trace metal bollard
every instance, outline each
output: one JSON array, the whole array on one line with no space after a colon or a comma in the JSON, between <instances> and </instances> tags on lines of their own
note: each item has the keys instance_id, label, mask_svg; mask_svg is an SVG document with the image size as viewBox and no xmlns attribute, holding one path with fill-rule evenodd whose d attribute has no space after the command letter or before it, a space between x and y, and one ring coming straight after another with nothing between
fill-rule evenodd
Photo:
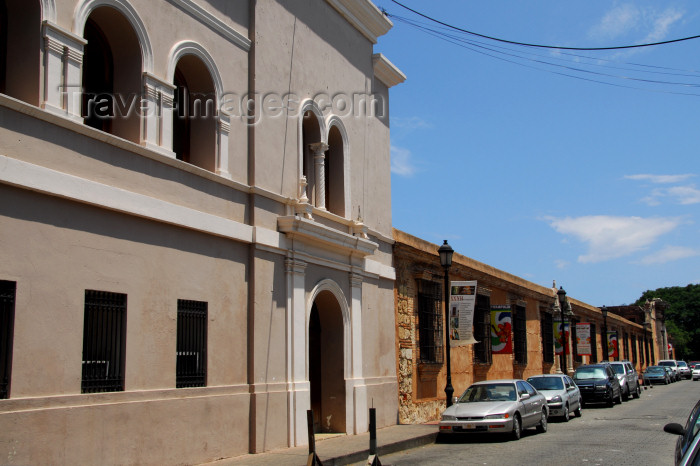
<instances>
[{"instance_id":1,"label":"metal bollard","mask_svg":"<svg viewBox=\"0 0 700 466\"><path fill-rule=\"evenodd\" d=\"M381 466L381 463L377 454L376 425L376 408L369 408L369 415L369 456L367 461L367 465L372 466Z\"/></svg>"},{"instance_id":2,"label":"metal bollard","mask_svg":"<svg viewBox=\"0 0 700 466\"><path fill-rule=\"evenodd\" d=\"M313 410L307 410L307 426L309 449L309 454L307 460L307 466L322 466L322 463L318 457L316 453L315 438L313 427Z\"/></svg>"}]
</instances>

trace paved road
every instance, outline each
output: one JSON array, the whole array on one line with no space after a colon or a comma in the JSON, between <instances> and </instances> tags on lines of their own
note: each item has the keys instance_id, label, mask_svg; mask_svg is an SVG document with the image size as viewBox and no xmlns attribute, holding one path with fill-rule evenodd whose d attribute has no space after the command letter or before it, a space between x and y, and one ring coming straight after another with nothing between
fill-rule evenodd
<instances>
[{"instance_id":1,"label":"paved road","mask_svg":"<svg viewBox=\"0 0 700 466\"><path fill-rule=\"evenodd\" d=\"M682 381L666 386L659 386L643 391L640 399L632 399L612 408L588 405L584 409L582 418L573 418L567 423L551 420L547 434L539 434L533 429L528 429L519 441L479 436L430 445L379 458L383 465L555 465L672 465L676 436L663 432L663 426L672 421L684 425L690 410L700 398L700 382Z\"/></svg>"}]
</instances>

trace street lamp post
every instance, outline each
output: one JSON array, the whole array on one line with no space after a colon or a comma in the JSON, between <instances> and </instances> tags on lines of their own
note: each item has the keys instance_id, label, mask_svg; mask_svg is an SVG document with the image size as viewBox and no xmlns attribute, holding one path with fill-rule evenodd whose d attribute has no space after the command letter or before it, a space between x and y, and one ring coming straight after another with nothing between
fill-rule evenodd
<instances>
[{"instance_id":1,"label":"street lamp post","mask_svg":"<svg viewBox=\"0 0 700 466\"><path fill-rule=\"evenodd\" d=\"M444 244L439 247L438 251L440 258L440 262L444 270L444 281L445 293L444 297L445 315L445 343L446 347L445 351L446 355L446 385L444 390L446 395L446 406L451 407L454 390L452 386L451 379L450 350L449 319L449 300L450 296L449 281L449 269L451 266L453 251L445 239Z\"/></svg>"},{"instance_id":2,"label":"street lamp post","mask_svg":"<svg viewBox=\"0 0 700 466\"><path fill-rule=\"evenodd\" d=\"M565 317L567 316L571 318L573 315L570 304L566 296L566 292L561 286L557 293L560 306L561 316L561 328L562 352L561 365L563 374L567 374L567 359L566 354L568 346L568 338L565 330L566 326L566 322Z\"/></svg>"},{"instance_id":3,"label":"street lamp post","mask_svg":"<svg viewBox=\"0 0 700 466\"><path fill-rule=\"evenodd\" d=\"M608 311L605 305L601 309L603 320L603 343L604 359L607 360L609 356L608 341L607 317Z\"/></svg>"}]
</instances>

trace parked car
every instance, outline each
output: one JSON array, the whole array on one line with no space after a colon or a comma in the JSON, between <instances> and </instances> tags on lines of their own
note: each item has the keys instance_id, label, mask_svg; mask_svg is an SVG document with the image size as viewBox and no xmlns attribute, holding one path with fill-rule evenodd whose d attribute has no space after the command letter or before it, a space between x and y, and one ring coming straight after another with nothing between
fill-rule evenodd
<instances>
[{"instance_id":1,"label":"parked car","mask_svg":"<svg viewBox=\"0 0 700 466\"><path fill-rule=\"evenodd\" d=\"M641 389L639 385L639 381L638 374L632 365L629 361L610 361L609 363L615 372L620 383L623 393L623 399L629 399L630 395L634 398L639 398L641 394Z\"/></svg>"},{"instance_id":2,"label":"parked car","mask_svg":"<svg viewBox=\"0 0 700 466\"><path fill-rule=\"evenodd\" d=\"M604 363L602 364L593 364L580 366L576 369L573 379L579 388L584 403L595 402L605 402L611 407L615 404L622 404L622 392L619 381L610 364Z\"/></svg>"},{"instance_id":3,"label":"parked car","mask_svg":"<svg viewBox=\"0 0 700 466\"><path fill-rule=\"evenodd\" d=\"M666 385L670 383L670 372L669 368L661 366L648 366L643 373L644 384L661 383L666 384Z\"/></svg>"},{"instance_id":4,"label":"parked car","mask_svg":"<svg viewBox=\"0 0 700 466\"><path fill-rule=\"evenodd\" d=\"M676 360L660 360L657 365L663 366L667 366L671 368L673 373L673 377L674 381L676 381L680 380L680 374L678 370L678 365Z\"/></svg>"},{"instance_id":5,"label":"parked car","mask_svg":"<svg viewBox=\"0 0 700 466\"><path fill-rule=\"evenodd\" d=\"M696 364L693 369L692 372L692 376L691 376L693 381L700 380L700 364Z\"/></svg>"},{"instance_id":6,"label":"parked car","mask_svg":"<svg viewBox=\"0 0 700 466\"><path fill-rule=\"evenodd\" d=\"M657 366L664 368L664 369L667 373L668 374L670 383L676 382L676 379L672 368L668 366Z\"/></svg>"},{"instance_id":7,"label":"parked car","mask_svg":"<svg viewBox=\"0 0 700 466\"><path fill-rule=\"evenodd\" d=\"M444 411L439 426L439 433L445 434L480 433L503 433L510 434L514 440L520 439L523 428L536 427L539 432L543 433L547 431L547 420L549 413L545 396L537 391L530 383L519 379L498 380L477 382L473 384L457 399L455 403Z\"/></svg>"},{"instance_id":8,"label":"parked car","mask_svg":"<svg viewBox=\"0 0 700 466\"><path fill-rule=\"evenodd\" d=\"M546 397L550 416L562 417L564 422L568 422L572 411L577 418L582 416L581 408L582 404L580 391L573 380L569 376L562 374L544 374L527 378L527 381Z\"/></svg>"},{"instance_id":9,"label":"parked car","mask_svg":"<svg viewBox=\"0 0 700 466\"><path fill-rule=\"evenodd\" d=\"M690 368L688 366L685 361L677 361L678 369L681 378L691 379L692 376Z\"/></svg>"},{"instance_id":10,"label":"parked car","mask_svg":"<svg viewBox=\"0 0 700 466\"><path fill-rule=\"evenodd\" d=\"M691 411L684 427L677 423L672 423L666 424L663 428L665 432L678 435L679 437L676 443L675 452L675 464L678 465L680 464L689 447L693 441L700 431L700 401L698 401Z\"/></svg>"},{"instance_id":11,"label":"parked car","mask_svg":"<svg viewBox=\"0 0 700 466\"><path fill-rule=\"evenodd\" d=\"M690 361L688 364L688 365L691 369L695 367L696 365L700 364L700 361Z\"/></svg>"}]
</instances>

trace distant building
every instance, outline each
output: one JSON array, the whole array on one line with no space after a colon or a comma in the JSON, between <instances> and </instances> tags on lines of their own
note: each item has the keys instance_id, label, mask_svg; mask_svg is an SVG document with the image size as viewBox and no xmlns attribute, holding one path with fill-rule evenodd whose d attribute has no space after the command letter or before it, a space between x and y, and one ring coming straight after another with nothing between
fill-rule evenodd
<instances>
[{"instance_id":1,"label":"distant building","mask_svg":"<svg viewBox=\"0 0 700 466\"><path fill-rule=\"evenodd\" d=\"M0 436L8 464L188 464L307 443L306 409L314 408L315 430L356 434L368 430L367 407L377 406L378 427L395 424L398 412L394 333L388 89L406 77L372 46L393 24L368 0L257 1L181 0L6 0L0 3L0 297L2 305Z\"/></svg>"}]
</instances>

